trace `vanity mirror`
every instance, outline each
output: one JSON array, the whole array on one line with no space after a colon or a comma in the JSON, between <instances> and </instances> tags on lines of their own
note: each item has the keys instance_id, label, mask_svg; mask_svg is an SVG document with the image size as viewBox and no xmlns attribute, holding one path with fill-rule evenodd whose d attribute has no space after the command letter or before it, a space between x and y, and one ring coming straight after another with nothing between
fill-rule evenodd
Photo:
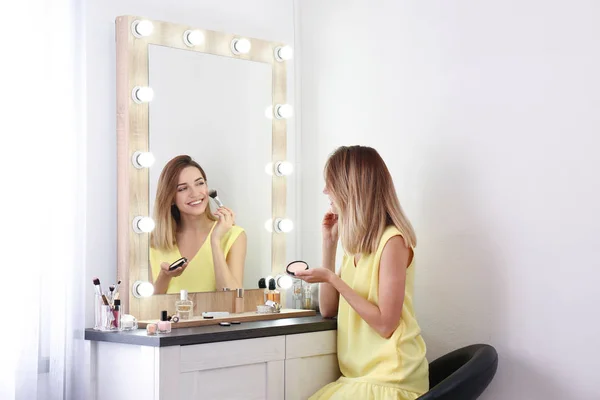
<instances>
[{"instance_id":1,"label":"vanity mirror","mask_svg":"<svg viewBox=\"0 0 600 400\"><path fill-rule=\"evenodd\" d=\"M291 48L283 44L137 17L117 17L118 245L118 274L129 295L122 296L124 309L141 319L157 317L161 309L170 309L178 298L180 289L188 290L192 300L224 308L233 294L223 297L222 288L244 288L250 304L262 295L262 290L253 295L261 277L280 273L284 268L286 234L294 225L286 217L286 176L293 171L286 159L286 125L294 110L286 102L286 61L291 58ZM206 229L190 236L181 236L189 221L200 221ZM161 264L169 265L184 257L188 260L170 275L160 274ZM217 271L219 251L232 272L228 277ZM229 220L231 211L235 216L230 229L219 229L219 218ZM151 291L149 283L154 284L154 296L146 297ZM215 246L210 239L212 235L220 238ZM191 164L188 155L202 170ZM215 190L217 196L210 196L210 190ZM222 203L226 210L217 211Z\"/></svg>"}]
</instances>

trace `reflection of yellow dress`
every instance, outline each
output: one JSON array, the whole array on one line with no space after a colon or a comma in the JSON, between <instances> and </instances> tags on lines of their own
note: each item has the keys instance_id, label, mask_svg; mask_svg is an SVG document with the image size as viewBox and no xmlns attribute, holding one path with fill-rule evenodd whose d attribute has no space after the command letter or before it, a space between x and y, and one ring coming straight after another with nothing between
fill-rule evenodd
<instances>
[{"instance_id":1,"label":"reflection of yellow dress","mask_svg":"<svg viewBox=\"0 0 600 400\"><path fill-rule=\"evenodd\" d=\"M428 364L426 358L426 349L413 309L414 258L407 270L405 294L400 324L390 339L384 339L364 321L340 295L338 315L337 348L339 365L343 376L337 381L326 386L313 395L310 399L336 399L384 400L391 399L406 400L415 399L428 390ZM386 242L392 237L401 234L395 226L386 227L376 253L362 256L355 268L353 256L344 256L340 277L354 290L374 304L378 305L379 266L381 255Z\"/></svg>"},{"instance_id":2,"label":"reflection of yellow dress","mask_svg":"<svg viewBox=\"0 0 600 400\"><path fill-rule=\"evenodd\" d=\"M216 222L211 229L206 239L194 257L190 260L188 265L182 275L172 278L167 289L167 294L179 293L183 288L189 292L203 292L216 290L216 284L212 251L210 244L210 239ZM160 263L165 262L172 263L182 257L178 248L175 244L173 249L169 251L163 251L150 247L150 262L152 271L153 281L156 280L160 272ZM226 258L233 244L242 232L244 232L243 228L234 225L221 239L221 247Z\"/></svg>"}]
</instances>

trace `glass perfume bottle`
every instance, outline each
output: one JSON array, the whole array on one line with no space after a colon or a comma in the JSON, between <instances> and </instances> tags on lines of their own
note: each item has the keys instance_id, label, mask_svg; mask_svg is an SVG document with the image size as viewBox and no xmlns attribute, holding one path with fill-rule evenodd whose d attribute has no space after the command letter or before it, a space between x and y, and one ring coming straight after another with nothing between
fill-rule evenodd
<instances>
[{"instance_id":1,"label":"glass perfume bottle","mask_svg":"<svg viewBox=\"0 0 600 400\"><path fill-rule=\"evenodd\" d=\"M312 298L312 285L308 283L307 283L305 287L304 288L304 301L303 308L306 309L313 309Z\"/></svg>"},{"instance_id":2,"label":"glass perfume bottle","mask_svg":"<svg viewBox=\"0 0 600 400\"><path fill-rule=\"evenodd\" d=\"M294 279L292 289L293 287L293 308L296 309L302 309L303 307L303 293L302 280L298 279Z\"/></svg>"},{"instance_id":3,"label":"glass perfume bottle","mask_svg":"<svg viewBox=\"0 0 600 400\"><path fill-rule=\"evenodd\" d=\"M281 302L281 296L279 291L277 290L276 285L276 281L272 278L269 282L269 286L267 291L266 292L266 301L270 300L280 304Z\"/></svg>"},{"instance_id":4,"label":"glass perfume bottle","mask_svg":"<svg viewBox=\"0 0 600 400\"><path fill-rule=\"evenodd\" d=\"M187 320L192 318L193 312L193 302L188 299L188 294L187 290L180 290L180 300L176 301L175 308L176 306L176 313L180 320Z\"/></svg>"}]
</instances>

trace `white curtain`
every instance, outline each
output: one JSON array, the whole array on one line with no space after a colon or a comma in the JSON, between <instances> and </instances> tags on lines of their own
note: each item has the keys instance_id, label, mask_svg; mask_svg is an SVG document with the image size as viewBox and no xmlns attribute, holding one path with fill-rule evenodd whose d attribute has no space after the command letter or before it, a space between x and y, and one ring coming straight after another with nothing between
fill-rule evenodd
<instances>
[{"instance_id":1,"label":"white curtain","mask_svg":"<svg viewBox=\"0 0 600 400\"><path fill-rule=\"evenodd\" d=\"M88 399L89 373L89 348L83 337L85 322L85 292L92 284L85 281L85 78L84 0L27 0L4 2L0 6L2 21L0 25L0 151L1 223L0 312L0 380L0 399Z\"/></svg>"}]
</instances>

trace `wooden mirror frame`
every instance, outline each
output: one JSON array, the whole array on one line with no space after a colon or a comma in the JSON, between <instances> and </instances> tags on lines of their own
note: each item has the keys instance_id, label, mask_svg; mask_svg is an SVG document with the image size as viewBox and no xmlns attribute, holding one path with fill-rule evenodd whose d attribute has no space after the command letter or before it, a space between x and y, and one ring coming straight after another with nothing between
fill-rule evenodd
<instances>
[{"instance_id":1,"label":"wooden mirror frame","mask_svg":"<svg viewBox=\"0 0 600 400\"><path fill-rule=\"evenodd\" d=\"M160 310L174 311L174 306L179 294L159 295L143 298L133 296L132 287L135 281L150 281L149 270L149 233L138 234L133 229L133 220L138 216L151 216L149 208L149 168L137 169L132 162L132 156L137 151L147 152L149 145L149 103L138 103L133 100L132 93L134 86L149 86L149 65L148 50L150 44L270 64L272 68L272 92L273 106L286 103L287 70L285 61L278 61L275 57L275 49L286 44L245 37L251 44L251 50L246 54L233 54L231 47L232 40L241 36L183 25L153 20L136 16L121 16L116 18L117 112L118 215L117 228L118 277L121 281L121 300L124 311L140 319L158 318ZM232 311L234 292L201 292L188 294L200 311L211 310ZM273 117L272 122L272 162L285 161L287 144L287 120ZM272 183L272 220L286 217L286 177L273 174ZM271 238L271 269L273 276L283 271L286 252L286 234L273 231ZM204 35L204 42L194 47L184 44L183 35L186 30L200 30ZM144 20L150 21L154 27L150 36L140 37L134 34L132 23ZM263 290L245 290L245 308L249 309L262 302Z\"/></svg>"}]
</instances>

